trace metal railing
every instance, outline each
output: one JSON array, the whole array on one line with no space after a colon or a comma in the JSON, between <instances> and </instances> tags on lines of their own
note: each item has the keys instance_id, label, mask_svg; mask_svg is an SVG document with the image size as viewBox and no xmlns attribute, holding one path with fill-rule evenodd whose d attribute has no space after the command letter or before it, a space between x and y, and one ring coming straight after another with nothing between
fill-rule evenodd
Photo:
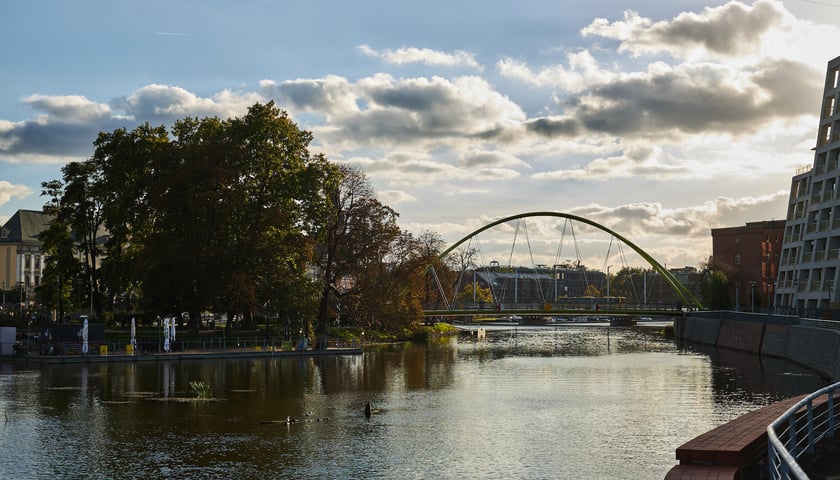
<instances>
[{"instance_id":1,"label":"metal railing","mask_svg":"<svg viewBox=\"0 0 840 480\"><path fill-rule=\"evenodd\" d=\"M840 413L835 407L835 395L840 393L840 381L811 394L794 405L767 427L768 443L768 466L771 479L787 479L808 480L808 476L796 460L803 454L814 453L816 444L825 437L831 438L840 426ZM822 396L826 397L823 403Z\"/></svg>"},{"instance_id":2,"label":"metal railing","mask_svg":"<svg viewBox=\"0 0 840 480\"><path fill-rule=\"evenodd\" d=\"M178 339L170 343L170 353L196 353L256 351L296 351L314 348L318 349L331 348L362 348L362 342L355 340L345 340L333 337L318 337L313 344L302 338L225 336L199 339L185 338L184 340ZM129 351L129 338L123 338L92 342L89 346L89 354L100 354L105 351L109 354L124 354L129 353L155 355L165 353L163 339L159 337L144 337L137 337L135 346ZM15 344L15 355L82 355L82 341L62 342L54 342L47 345L31 339ZM103 351L102 346L106 347Z\"/></svg>"}]
</instances>

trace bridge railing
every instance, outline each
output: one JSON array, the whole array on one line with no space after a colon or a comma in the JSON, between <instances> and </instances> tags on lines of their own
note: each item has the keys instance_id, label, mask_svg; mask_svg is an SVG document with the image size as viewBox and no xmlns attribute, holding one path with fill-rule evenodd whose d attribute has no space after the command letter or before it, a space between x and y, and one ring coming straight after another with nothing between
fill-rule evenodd
<instances>
[{"instance_id":1,"label":"bridge railing","mask_svg":"<svg viewBox=\"0 0 840 480\"><path fill-rule=\"evenodd\" d=\"M456 302L449 305L453 310L495 310L502 313L509 310L530 310L547 314L559 311L576 311L596 313L601 310L618 311L626 310L631 311L673 311L677 310L677 306L673 304L653 303L621 303L593 302L587 303L562 301L554 303L530 302L507 302L501 303L479 302ZM447 308L442 304L426 305L426 310L443 310Z\"/></svg>"},{"instance_id":2,"label":"bridge railing","mask_svg":"<svg viewBox=\"0 0 840 480\"><path fill-rule=\"evenodd\" d=\"M803 454L814 453L816 444L824 438L831 438L840 426L840 412L835 406L835 396L840 394L840 381L811 394L794 405L767 428L768 440L768 466L771 479L790 479L805 480L809 478L797 461Z\"/></svg>"}]
</instances>

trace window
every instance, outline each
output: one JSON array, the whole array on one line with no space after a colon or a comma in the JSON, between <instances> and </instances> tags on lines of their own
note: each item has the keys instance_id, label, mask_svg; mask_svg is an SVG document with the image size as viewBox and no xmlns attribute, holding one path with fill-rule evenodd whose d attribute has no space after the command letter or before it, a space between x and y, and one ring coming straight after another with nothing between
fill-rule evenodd
<instances>
[{"instance_id":1,"label":"window","mask_svg":"<svg viewBox=\"0 0 840 480\"><path fill-rule=\"evenodd\" d=\"M735 257L734 264L737 265L735 266L740 265L740 254L736 254Z\"/></svg>"}]
</instances>

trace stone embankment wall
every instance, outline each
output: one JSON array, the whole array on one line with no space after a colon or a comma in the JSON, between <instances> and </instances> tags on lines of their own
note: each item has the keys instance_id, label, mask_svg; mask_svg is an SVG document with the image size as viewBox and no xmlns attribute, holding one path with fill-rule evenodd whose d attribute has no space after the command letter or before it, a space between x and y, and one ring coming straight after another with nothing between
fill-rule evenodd
<instances>
[{"instance_id":1,"label":"stone embankment wall","mask_svg":"<svg viewBox=\"0 0 840 480\"><path fill-rule=\"evenodd\" d=\"M781 319L764 315L751 315L728 312L699 312L675 319L675 335L681 340L743 351L758 354L784 358L813 369L829 377L834 381L840 380L840 330L790 324L790 319Z\"/></svg>"}]
</instances>

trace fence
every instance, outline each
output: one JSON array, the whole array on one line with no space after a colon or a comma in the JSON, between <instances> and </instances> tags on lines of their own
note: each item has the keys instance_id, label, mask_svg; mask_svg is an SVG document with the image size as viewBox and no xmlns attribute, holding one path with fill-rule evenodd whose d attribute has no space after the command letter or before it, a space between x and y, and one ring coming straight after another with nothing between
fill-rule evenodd
<instances>
[{"instance_id":1,"label":"fence","mask_svg":"<svg viewBox=\"0 0 840 480\"><path fill-rule=\"evenodd\" d=\"M768 466L771 479L790 479L805 480L809 478L797 461L800 456L813 453L818 442L825 438L832 438L835 432L840 426L840 414L835 407L835 397L840 391L840 381L811 394L797 403L767 427L768 441Z\"/></svg>"},{"instance_id":2,"label":"fence","mask_svg":"<svg viewBox=\"0 0 840 480\"><path fill-rule=\"evenodd\" d=\"M304 350L312 347L316 349L337 348L361 348L361 342L355 341L345 341L341 339L326 337L317 338L314 345L310 345L307 339L301 338L290 340L280 337L262 337L264 338L227 336L199 339L177 340L170 342L170 352L215 352L252 350L275 351L285 351ZM21 343L18 355L34 354L49 355L72 355L81 354L82 341L66 342L55 342L49 345L32 340ZM115 340L92 342L89 347L89 353L94 354L103 353L99 346L106 346L105 352L113 354L129 352L129 340L121 338ZM136 349L134 353L141 354L149 354L164 353L164 342L162 338L156 337L141 337L136 338Z\"/></svg>"}]
</instances>

